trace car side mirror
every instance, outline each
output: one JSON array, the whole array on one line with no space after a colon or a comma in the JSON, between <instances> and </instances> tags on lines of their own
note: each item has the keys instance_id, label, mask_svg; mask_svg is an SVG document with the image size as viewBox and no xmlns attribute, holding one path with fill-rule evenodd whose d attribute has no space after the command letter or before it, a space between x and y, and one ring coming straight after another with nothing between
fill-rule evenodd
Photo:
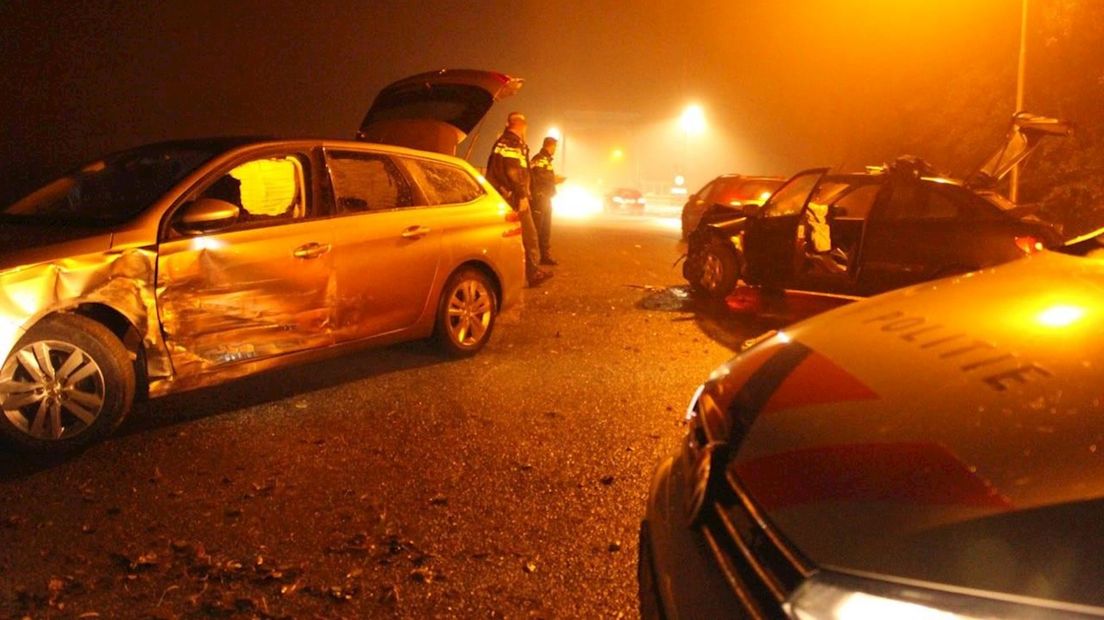
<instances>
[{"instance_id":1,"label":"car side mirror","mask_svg":"<svg viewBox=\"0 0 1104 620\"><path fill-rule=\"evenodd\" d=\"M828 206L827 216L834 218L843 217L847 216L847 210L845 207L834 205Z\"/></svg>"},{"instance_id":2,"label":"car side mirror","mask_svg":"<svg viewBox=\"0 0 1104 620\"><path fill-rule=\"evenodd\" d=\"M177 213L173 223L173 229L184 235L193 235L211 232L227 227L235 223L239 218L241 211L240 207L230 202L212 198L200 198L186 205Z\"/></svg>"},{"instance_id":3,"label":"car side mirror","mask_svg":"<svg viewBox=\"0 0 1104 620\"><path fill-rule=\"evenodd\" d=\"M746 203L741 205L740 211L743 216L748 217L753 217L759 212L760 206L756 204L752 203Z\"/></svg>"}]
</instances>

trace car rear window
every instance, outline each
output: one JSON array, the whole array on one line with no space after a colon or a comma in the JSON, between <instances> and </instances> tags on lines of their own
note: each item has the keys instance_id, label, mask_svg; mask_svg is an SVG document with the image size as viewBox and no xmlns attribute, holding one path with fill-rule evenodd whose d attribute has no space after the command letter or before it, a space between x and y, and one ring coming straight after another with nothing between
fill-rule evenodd
<instances>
[{"instance_id":1,"label":"car rear window","mask_svg":"<svg viewBox=\"0 0 1104 620\"><path fill-rule=\"evenodd\" d=\"M409 158L399 158L402 164L414 180L422 189L430 205L461 204L473 201L485 194L483 187L474 179L470 173L458 167L441 162Z\"/></svg>"}]
</instances>

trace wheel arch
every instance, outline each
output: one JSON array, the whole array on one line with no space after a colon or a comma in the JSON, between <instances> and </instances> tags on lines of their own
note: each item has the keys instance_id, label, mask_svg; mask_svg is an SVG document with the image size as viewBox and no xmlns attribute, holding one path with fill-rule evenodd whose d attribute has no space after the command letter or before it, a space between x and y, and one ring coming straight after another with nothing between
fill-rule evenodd
<instances>
[{"instance_id":1,"label":"wheel arch","mask_svg":"<svg viewBox=\"0 0 1104 620\"><path fill-rule=\"evenodd\" d=\"M96 301L85 301L67 307L55 309L44 314L27 327L27 333L40 323L53 317L69 314L78 315L96 322L104 326L119 340L130 355L133 362L136 382L136 396L144 397L148 395L148 370L145 363L145 350L141 333L137 325L120 310L102 302Z\"/></svg>"},{"instance_id":2,"label":"wheel arch","mask_svg":"<svg viewBox=\"0 0 1104 620\"><path fill-rule=\"evenodd\" d=\"M466 268L473 268L478 270L488 277L493 287L498 303L502 304L502 284L500 276L492 266L487 262L476 259L470 259L456 266L443 281L447 282L454 275L458 272Z\"/></svg>"}]
</instances>

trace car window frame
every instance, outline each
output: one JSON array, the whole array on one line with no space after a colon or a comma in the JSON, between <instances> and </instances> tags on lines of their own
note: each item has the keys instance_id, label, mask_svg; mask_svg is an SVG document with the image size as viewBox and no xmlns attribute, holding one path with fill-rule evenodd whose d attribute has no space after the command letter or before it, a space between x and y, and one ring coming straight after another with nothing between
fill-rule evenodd
<instances>
[{"instance_id":1,"label":"car window frame","mask_svg":"<svg viewBox=\"0 0 1104 620\"><path fill-rule=\"evenodd\" d=\"M210 235L229 233L325 219L330 216L319 197L319 188L317 170L319 163L312 149L299 146L274 146L237 155L213 167L181 195L162 215L158 235L159 243ZM305 215L299 219L246 222L236 222L224 228L194 235L179 232L172 225L173 220L184 206L195 201L213 184L236 168L249 162L278 157L294 157L298 160L300 191L300 199L304 201Z\"/></svg>"},{"instance_id":2,"label":"car window frame","mask_svg":"<svg viewBox=\"0 0 1104 620\"><path fill-rule=\"evenodd\" d=\"M880 195L876 202L869 219L882 223L904 224L911 223L917 224L924 223L928 224L951 223L984 219L995 219L1000 217L999 210L968 190L956 185L934 181L926 179L910 179L887 183L883 189L887 191L889 195ZM947 216L931 216L925 215L906 217L898 217L886 218L884 213L901 183L914 183L924 194L925 208L932 195L938 194L956 206L956 214ZM968 204L976 199L992 209L988 215L977 215L978 210Z\"/></svg>"},{"instance_id":3,"label":"car window frame","mask_svg":"<svg viewBox=\"0 0 1104 620\"><path fill-rule=\"evenodd\" d=\"M327 200L330 204L332 216L336 218L367 215L419 209L432 208L427 197L422 189L397 160L397 155L377 150L332 145L321 147L320 152L320 157L324 171L327 194ZM389 162L401 181L405 182L410 187L413 205L396 207L386 209L371 209L363 211L346 211L339 205L332 177L332 172L329 164L332 152L341 152L381 158Z\"/></svg>"},{"instance_id":4,"label":"car window frame","mask_svg":"<svg viewBox=\"0 0 1104 620\"><path fill-rule=\"evenodd\" d=\"M420 157L412 155L401 154L394 156L396 164L411 180L412 185L418 188L428 207L454 207L471 205L486 197L488 193L486 189L479 181L478 176L462 166L449 162L427 157ZM429 197L428 190L422 186L414 176L413 172L407 169L404 160L411 162L415 165L419 162L425 162L454 169L467 176L480 194L465 202L443 202L439 204L427 204L432 202Z\"/></svg>"},{"instance_id":5,"label":"car window frame","mask_svg":"<svg viewBox=\"0 0 1104 620\"><path fill-rule=\"evenodd\" d=\"M829 168L812 168L797 172L782 184L762 206L758 211L755 219L766 221L784 218L794 218L798 220L803 217L809 203L828 174ZM806 194L804 200L801 205L796 211L778 214L770 213L769 209L777 204L776 198L783 189L788 189L798 178L813 175L818 176Z\"/></svg>"},{"instance_id":6,"label":"car window frame","mask_svg":"<svg viewBox=\"0 0 1104 620\"><path fill-rule=\"evenodd\" d=\"M879 195L883 188L883 184L876 181L867 181L863 180L852 183L836 197L829 205L829 207L837 207L840 202L851 197L858 192L870 188L874 188L874 195L871 200L865 215L860 217L850 214L846 214L839 217L850 219L860 219L864 221L868 220L878 203L879 199Z\"/></svg>"},{"instance_id":7,"label":"car window frame","mask_svg":"<svg viewBox=\"0 0 1104 620\"><path fill-rule=\"evenodd\" d=\"M958 185L943 183L935 183L932 189L938 193L942 193L950 200L959 205L959 213L955 219L965 221L982 221L1001 220L1007 216L1005 212L988 200L967 188Z\"/></svg>"},{"instance_id":8,"label":"car window frame","mask_svg":"<svg viewBox=\"0 0 1104 620\"><path fill-rule=\"evenodd\" d=\"M693 198L704 203L715 188L719 178L714 178L696 192L693 194Z\"/></svg>"}]
</instances>

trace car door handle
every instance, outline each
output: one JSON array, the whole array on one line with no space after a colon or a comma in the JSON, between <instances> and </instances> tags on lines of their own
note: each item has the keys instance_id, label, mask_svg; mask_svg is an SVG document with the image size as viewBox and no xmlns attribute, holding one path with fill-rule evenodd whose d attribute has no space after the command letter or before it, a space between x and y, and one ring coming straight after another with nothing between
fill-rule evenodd
<instances>
[{"instance_id":1,"label":"car door handle","mask_svg":"<svg viewBox=\"0 0 1104 620\"><path fill-rule=\"evenodd\" d=\"M418 225L414 225L404 230L401 234L402 238L414 240L423 238L431 232L430 228Z\"/></svg>"},{"instance_id":2,"label":"car door handle","mask_svg":"<svg viewBox=\"0 0 1104 620\"><path fill-rule=\"evenodd\" d=\"M312 259L320 257L328 253L332 248L332 244L324 244L315 242L311 242L300 246L293 251L293 255L297 258L306 259Z\"/></svg>"}]
</instances>

